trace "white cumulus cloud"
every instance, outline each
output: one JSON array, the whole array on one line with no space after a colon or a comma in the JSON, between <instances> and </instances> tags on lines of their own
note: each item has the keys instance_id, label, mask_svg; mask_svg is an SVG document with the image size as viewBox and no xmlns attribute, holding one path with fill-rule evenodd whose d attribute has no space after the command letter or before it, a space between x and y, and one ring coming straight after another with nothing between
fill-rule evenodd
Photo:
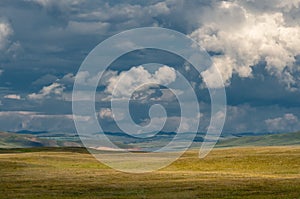
<instances>
[{"instance_id":1,"label":"white cumulus cloud","mask_svg":"<svg viewBox=\"0 0 300 199\"><path fill-rule=\"evenodd\" d=\"M167 85L175 81L176 79L176 74L175 69L167 66L163 66L158 69L153 75L142 66L137 66L139 67L133 67L128 71L121 72L119 75L112 76L108 81L108 86L107 84L106 92L112 94L116 97L122 98L123 97L130 97L134 91L143 85L152 83L155 84Z\"/></svg>"},{"instance_id":2,"label":"white cumulus cloud","mask_svg":"<svg viewBox=\"0 0 300 199\"><path fill-rule=\"evenodd\" d=\"M6 95L3 97L7 99L11 99L20 100L21 98L21 96L16 94L8 94L10 95Z\"/></svg>"},{"instance_id":3,"label":"white cumulus cloud","mask_svg":"<svg viewBox=\"0 0 300 199\"><path fill-rule=\"evenodd\" d=\"M51 97L51 96L55 96L59 98L61 97L65 88L63 85L55 82L48 86L44 86L38 93L33 93L28 95L28 97L29 99L38 100Z\"/></svg>"},{"instance_id":4,"label":"white cumulus cloud","mask_svg":"<svg viewBox=\"0 0 300 199\"><path fill-rule=\"evenodd\" d=\"M270 131L280 132L285 131L296 131L300 129L300 122L298 118L298 117L291 113L287 113L281 117L274 118L265 120L265 122L267 126Z\"/></svg>"},{"instance_id":5,"label":"white cumulus cloud","mask_svg":"<svg viewBox=\"0 0 300 199\"><path fill-rule=\"evenodd\" d=\"M0 50L2 50L6 49L7 46L9 42L9 38L13 33L13 29L12 29L10 24L3 20L0 20Z\"/></svg>"},{"instance_id":6,"label":"white cumulus cloud","mask_svg":"<svg viewBox=\"0 0 300 199\"><path fill-rule=\"evenodd\" d=\"M102 119L113 120L113 114L111 110L112 109L106 108L102 108L99 113L98 116Z\"/></svg>"},{"instance_id":7,"label":"white cumulus cloud","mask_svg":"<svg viewBox=\"0 0 300 199\"><path fill-rule=\"evenodd\" d=\"M209 14L210 17L204 25L192 32L191 37L195 39L208 51L218 53L213 58L213 63L220 71L224 80L228 85L233 74L237 74L241 77L252 77L252 68L261 61L266 62L266 69L270 74L275 76L290 89L293 90L297 80L294 72L298 70L296 64L296 56L300 54L300 28L299 24L291 24L287 22L281 11L265 12L255 12L237 2L221 1L223 2L216 3L214 8ZM214 84L213 71L209 71L202 72L203 77L208 80L210 86L219 87L220 85ZM280 0L278 6L295 6L299 4L294 2L283 5Z\"/></svg>"}]
</instances>

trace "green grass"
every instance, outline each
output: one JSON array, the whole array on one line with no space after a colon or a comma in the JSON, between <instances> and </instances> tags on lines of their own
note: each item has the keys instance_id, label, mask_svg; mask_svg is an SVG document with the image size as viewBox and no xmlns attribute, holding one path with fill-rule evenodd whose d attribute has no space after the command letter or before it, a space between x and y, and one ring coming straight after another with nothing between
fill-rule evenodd
<instances>
[{"instance_id":1,"label":"green grass","mask_svg":"<svg viewBox=\"0 0 300 199\"><path fill-rule=\"evenodd\" d=\"M100 163L83 149L79 148L53 148L0 150L0 198L101 198L226 198L300 198L300 147L251 147L247 148L237 148L215 149L204 159L197 159L198 151L189 151L173 164L159 171L143 174L129 174L115 171Z\"/></svg>"}]
</instances>

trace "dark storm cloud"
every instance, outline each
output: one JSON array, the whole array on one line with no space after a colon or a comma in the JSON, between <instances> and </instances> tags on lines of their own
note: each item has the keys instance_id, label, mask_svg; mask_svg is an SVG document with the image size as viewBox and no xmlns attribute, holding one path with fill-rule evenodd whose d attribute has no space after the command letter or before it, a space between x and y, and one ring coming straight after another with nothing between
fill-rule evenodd
<instances>
[{"instance_id":1,"label":"dark storm cloud","mask_svg":"<svg viewBox=\"0 0 300 199\"><path fill-rule=\"evenodd\" d=\"M300 106L300 92L293 92L287 89L285 85L279 82L277 78L267 73L264 68L264 63L260 64L262 65L257 65L253 70L253 78L240 78L236 75L234 75L231 81L231 85L226 88L228 99L229 105L238 105L247 103L254 107L256 106L258 107L272 105L277 105L283 107L290 108L295 107L295 108Z\"/></svg>"}]
</instances>

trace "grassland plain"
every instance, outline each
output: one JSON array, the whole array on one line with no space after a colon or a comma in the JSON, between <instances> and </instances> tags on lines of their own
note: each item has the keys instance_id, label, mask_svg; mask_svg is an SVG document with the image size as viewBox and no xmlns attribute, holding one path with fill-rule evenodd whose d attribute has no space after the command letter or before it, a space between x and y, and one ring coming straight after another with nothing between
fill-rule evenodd
<instances>
[{"instance_id":1,"label":"grassland plain","mask_svg":"<svg viewBox=\"0 0 300 199\"><path fill-rule=\"evenodd\" d=\"M260 147L226 148L214 149L205 159L198 159L196 150L188 151L178 160L166 168L155 172L142 174L129 174L116 171L100 163L96 160L82 148L49 148L0 150L0 198L99 198L198 198L300 198L300 146L286 146L282 147Z\"/></svg>"}]
</instances>

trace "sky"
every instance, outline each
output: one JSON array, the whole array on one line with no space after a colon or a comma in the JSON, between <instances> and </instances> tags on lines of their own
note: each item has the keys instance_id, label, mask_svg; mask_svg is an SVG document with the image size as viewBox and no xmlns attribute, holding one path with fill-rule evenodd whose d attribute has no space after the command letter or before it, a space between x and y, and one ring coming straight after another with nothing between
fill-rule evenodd
<instances>
[{"instance_id":1,"label":"sky","mask_svg":"<svg viewBox=\"0 0 300 199\"><path fill-rule=\"evenodd\" d=\"M227 97L227 114L223 133L254 132L288 132L300 130L300 0L236 0L224 1L212 0L195 1L173 0L160 1L158 0L142 1L129 0L125 1L51 0L1 0L0 5L0 131L16 131L23 130L59 132L76 132L72 115L72 91L75 77L85 82L96 81L86 73L77 73L85 58L94 47L109 37L126 30L143 27L162 27L178 31L197 41L211 56L212 64L219 69L224 81ZM154 79L162 84L176 83L181 73L188 77L199 101L200 111L197 117L183 118L182 122L201 119L200 131L205 131L210 120L209 95L206 87L216 88L223 87L214 81L214 71L208 69L199 75L185 60L165 51L154 51L149 49L129 53L117 59L108 69L99 83L96 97L98 118L105 131L118 132L119 130L114 120L109 101L116 83L122 78L124 83L116 90L118 97L131 96L132 100L130 104L132 117L137 124L144 125L149 122L149 106L157 103L165 106L169 117L164 127L164 131L174 131L178 126L181 118L176 95L166 88L154 86L146 86L140 90L132 90L135 86L146 80L150 82ZM126 124L128 118L121 116L117 119ZM159 125L161 118L154 116L153 121ZM162 64L150 66L146 63L154 62ZM190 131L188 122L183 130ZM184 89L175 91L180 95ZM126 48L126 42L120 45ZM189 98L184 103L189 104Z\"/></svg>"}]
</instances>

